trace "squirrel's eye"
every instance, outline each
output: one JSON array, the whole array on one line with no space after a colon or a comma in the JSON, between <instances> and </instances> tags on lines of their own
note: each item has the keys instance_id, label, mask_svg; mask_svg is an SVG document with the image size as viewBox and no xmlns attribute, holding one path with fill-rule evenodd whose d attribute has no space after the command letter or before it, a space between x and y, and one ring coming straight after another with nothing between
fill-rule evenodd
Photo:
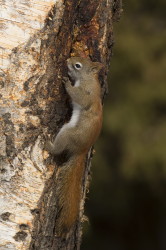
<instances>
[{"instance_id":1,"label":"squirrel's eye","mask_svg":"<svg viewBox=\"0 0 166 250\"><path fill-rule=\"evenodd\" d=\"M77 62L75 65L76 70L77 69L81 69L82 68L82 64Z\"/></svg>"}]
</instances>

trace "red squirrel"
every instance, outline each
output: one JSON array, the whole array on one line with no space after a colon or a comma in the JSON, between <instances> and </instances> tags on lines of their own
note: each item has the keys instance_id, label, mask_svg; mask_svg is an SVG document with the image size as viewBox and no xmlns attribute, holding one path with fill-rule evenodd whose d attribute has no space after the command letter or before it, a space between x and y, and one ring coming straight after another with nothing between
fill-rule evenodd
<instances>
[{"instance_id":1,"label":"red squirrel","mask_svg":"<svg viewBox=\"0 0 166 250\"><path fill-rule=\"evenodd\" d=\"M65 82L65 88L71 99L73 108L71 117L68 123L64 124L55 138L53 142L49 141L46 148L52 155L59 155L65 151L69 151L70 155L69 159L59 168L59 173L57 179L59 183L57 190L59 212L59 216L57 220L57 228L54 230L60 234L67 233L78 218L82 189L82 179L85 168L85 162L87 153L98 137L102 126L102 114L101 91L101 87L98 78L98 74L103 65L98 62L92 62L90 59L78 57L72 57L67 60L68 74L74 84L73 86L68 78Z\"/></svg>"}]
</instances>

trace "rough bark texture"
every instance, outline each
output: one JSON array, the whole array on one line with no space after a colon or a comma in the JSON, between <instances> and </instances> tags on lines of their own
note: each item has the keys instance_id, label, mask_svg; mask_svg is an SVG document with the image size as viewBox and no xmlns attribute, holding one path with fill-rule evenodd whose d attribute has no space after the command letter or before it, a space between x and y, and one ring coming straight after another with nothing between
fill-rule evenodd
<instances>
[{"instance_id":1,"label":"rough bark texture","mask_svg":"<svg viewBox=\"0 0 166 250\"><path fill-rule=\"evenodd\" d=\"M80 213L80 219L72 229L66 240L56 237L55 233L57 213L56 200L56 177L57 167L53 160L43 148L46 134L55 135L64 122L70 118L71 110L69 100L62 83L62 77L67 75L65 60L72 55L89 56L94 61L100 61L105 65L105 69L100 76L102 87L102 99L107 91L106 79L113 43L113 19L117 18L121 10L120 1L110 0L45 0L41 1L29 0L19 1L1 0L0 23L1 38L0 43L0 61L1 65L0 74L0 157L0 179L1 183L0 190L0 249L44 249L79 249L81 238L81 222L83 215L84 202L88 181L91 152L87 158L87 166L83 183L83 192Z\"/></svg>"}]
</instances>

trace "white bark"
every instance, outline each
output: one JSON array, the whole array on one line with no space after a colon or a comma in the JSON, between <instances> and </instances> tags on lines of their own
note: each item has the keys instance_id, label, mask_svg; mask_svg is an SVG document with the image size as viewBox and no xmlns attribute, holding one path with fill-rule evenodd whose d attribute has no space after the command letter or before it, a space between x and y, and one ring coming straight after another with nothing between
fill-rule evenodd
<instances>
[{"instance_id":1,"label":"white bark","mask_svg":"<svg viewBox=\"0 0 166 250\"><path fill-rule=\"evenodd\" d=\"M12 49L18 46L26 43L36 32L44 27L44 21L49 11L53 6L54 4L58 4L60 6L62 1L54 0L44 0L40 1L36 0L0 0L0 58L0 64L3 69L5 69L9 66L10 62L10 56Z\"/></svg>"},{"instance_id":2,"label":"white bark","mask_svg":"<svg viewBox=\"0 0 166 250\"><path fill-rule=\"evenodd\" d=\"M26 141L28 134L26 129L30 124L36 128L40 126L40 119L37 115L28 115L29 107L23 104L35 93L36 87L40 79L45 73L45 55L41 61L40 55L41 51L41 39L47 39L47 29L43 30L45 19L54 4L58 10L54 18L57 19L57 25L54 26L55 32L58 31L63 12L63 2L60 0L44 0L40 1L34 0L0 0L0 68L0 124L0 197L0 249L22 249L28 249L31 239L31 234L33 218L33 214L43 191L44 185L53 172L51 167L47 170L43 158L47 158L47 154L43 150L40 134L34 142L23 146L23 142ZM38 104L44 111L45 105L45 101L36 96ZM28 81L29 90L24 89L26 81ZM34 80L30 80L32 76L36 76Z\"/></svg>"},{"instance_id":3,"label":"white bark","mask_svg":"<svg viewBox=\"0 0 166 250\"><path fill-rule=\"evenodd\" d=\"M62 83L62 77L67 76L65 60L70 56L89 56L92 60L102 62L105 66L106 72L101 72L102 100L107 90L106 79L112 50L113 38L113 27L112 20L120 10L120 0L37 0L0 0L0 249L22 250L29 249L33 250L74 249L79 249L81 241L81 223L85 197L88 181L91 154L89 154L82 187L84 192L81 202L80 216L64 241L63 237L56 237L55 233L57 218L59 214L57 191L59 187L56 181L58 171L62 171L60 165L56 166L55 162L44 149L45 134L49 134L53 137L57 131L57 127L62 125L69 119L70 109L69 100Z\"/></svg>"}]
</instances>

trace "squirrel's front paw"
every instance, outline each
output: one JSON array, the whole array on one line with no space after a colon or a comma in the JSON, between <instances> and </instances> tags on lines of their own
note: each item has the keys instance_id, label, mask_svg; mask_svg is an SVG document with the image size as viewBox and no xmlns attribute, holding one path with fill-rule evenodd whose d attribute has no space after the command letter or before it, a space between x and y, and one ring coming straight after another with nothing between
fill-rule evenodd
<instances>
[{"instance_id":1,"label":"squirrel's front paw","mask_svg":"<svg viewBox=\"0 0 166 250\"><path fill-rule=\"evenodd\" d=\"M62 82L65 84L68 80L69 82L69 78L67 77L62 77Z\"/></svg>"},{"instance_id":2,"label":"squirrel's front paw","mask_svg":"<svg viewBox=\"0 0 166 250\"><path fill-rule=\"evenodd\" d=\"M71 86L71 83L68 77L64 77L63 76L62 81L65 86L66 89L68 87Z\"/></svg>"}]
</instances>

